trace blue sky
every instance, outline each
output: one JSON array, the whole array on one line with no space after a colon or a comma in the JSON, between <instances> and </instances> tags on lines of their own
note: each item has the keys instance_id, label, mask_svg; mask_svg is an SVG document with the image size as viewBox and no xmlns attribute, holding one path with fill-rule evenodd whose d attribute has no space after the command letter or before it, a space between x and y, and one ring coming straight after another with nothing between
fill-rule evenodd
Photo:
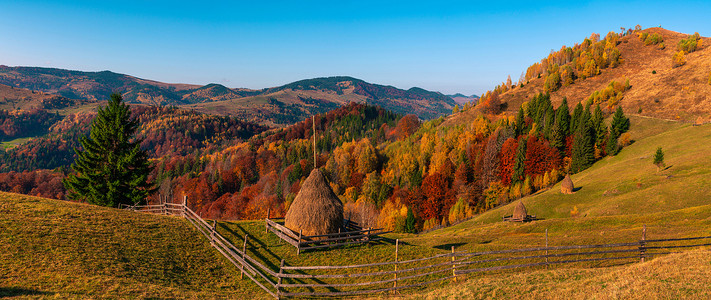
<instances>
[{"instance_id":1,"label":"blue sky","mask_svg":"<svg viewBox=\"0 0 711 300\"><path fill-rule=\"evenodd\" d=\"M487 2L465 1L224 1L0 1L0 64L15 66L39 66L91 71L107 70L165 82L202 84L219 83L230 87L263 88L281 85L301 79L326 76L348 75L372 82L406 89L415 86L447 93L480 94L505 80L509 74L515 81L528 66L546 56L552 50L579 42L594 32L602 34L639 25L645 28L655 26L686 33L698 32L703 36L711 36L711 3L707 1L577 1L493 1Z\"/></svg>"}]
</instances>

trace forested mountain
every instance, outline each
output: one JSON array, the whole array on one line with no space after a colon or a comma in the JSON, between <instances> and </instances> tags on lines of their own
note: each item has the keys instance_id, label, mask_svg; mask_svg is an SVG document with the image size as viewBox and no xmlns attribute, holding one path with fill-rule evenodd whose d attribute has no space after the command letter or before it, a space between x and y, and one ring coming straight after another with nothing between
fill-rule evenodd
<instances>
[{"instance_id":1,"label":"forested mountain","mask_svg":"<svg viewBox=\"0 0 711 300\"><path fill-rule=\"evenodd\" d=\"M87 101L96 101L108 98L111 93L120 92L127 103L138 103L157 106L174 105L180 106L187 105L189 108L213 114L231 115L265 125L281 127L292 124L306 117L319 113L323 113L351 102L375 104L398 113L415 113L420 119L432 119L449 113L456 103L448 96L418 88L404 90L393 87L374 84L350 77L331 77L302 80L282 86L260 90L238 89L231 89L219 84L210 84L203 86L183 84L170 84L147 80L108 71L88 72L36 67L16 67L0 66L0 83L15 88L23 88L57 95L67 99L75 99Z\"/></svg>"}]
</instances>

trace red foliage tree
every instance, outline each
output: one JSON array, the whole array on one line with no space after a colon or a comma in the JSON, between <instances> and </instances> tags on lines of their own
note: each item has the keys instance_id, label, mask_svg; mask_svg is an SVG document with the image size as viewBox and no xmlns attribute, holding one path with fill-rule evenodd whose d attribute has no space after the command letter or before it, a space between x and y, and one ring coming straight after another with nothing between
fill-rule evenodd
<instances>
[{"instance_id":1,"label":"red foliage tree","mask_svg":"<svg viewBox=\"0 0 711 300\"><path fill-rule=\"evenodd\" d=\"M560 166L560 158L557 151L549 145L548 141L541 139L534 135L528 137L526 148L526 164L524 173L532 178L542 175L547 171L551 170Z\"/></svg>"},{"instance_id":2,"label":"red foliage tree","mask_svg":"<svg viewBox=\"0 0 711 300\"><path fill-rule=\"evenodd\" d=\"M517 152L518 142L515 138L509 138L503 144L499 153L500 167L500 171L499 176L501 180L504 185L510 185L513 172L516 153Z\"/></svg>"},{"instance_id":3,"label":"red foliage tree","mask_svg":"<svg viewBox=\"0 0 711 300\"><path fill-rule=\"evenodd\" d=\"M448 189L448 183L446 178L443 174L435 173L424 178L422 185L422 192L425 197L422 207L422 213L423 219L427 220L435 217L439 218L445 205Z\"/></svg>"}]
</instances>

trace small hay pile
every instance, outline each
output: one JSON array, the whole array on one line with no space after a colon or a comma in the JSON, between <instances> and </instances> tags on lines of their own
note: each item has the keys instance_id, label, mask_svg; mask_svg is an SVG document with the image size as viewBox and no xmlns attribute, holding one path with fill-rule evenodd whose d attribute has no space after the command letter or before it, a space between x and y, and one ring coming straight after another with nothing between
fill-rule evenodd
<instances>
[{"instance_id":1,"label":"small hay pile","mask_svg":"<svg viewBox=\"0 0 711 300\"><path fill-rule=\"evenodd\" d=\"M522 220L526 219L528 215L525 207L522 202L523 201L518 201L518 202L514 208L513 215L512 213L512 218L516 220Z\"/></svg>"},{"instance_id":2,"label":"small hay pile","mask_svg":"<svg viewBox=\"0 0 711 300\"><path fill-rule=\"evenodd\" d=\"M566 194L573 194L574 190L574 186L569 174L566 174L566 175L561 184L561 193Z\"/></svg>"},{"instance_id":3,"label":"small hay pile","mask_svg":"<svg viewBox=\"0 0 711 300\"><path fill-rule=\"evenodd\" d=\"M290 229L296 232L302 231L303 236L319 235L337 233L343 225L343 205L331 188L322 172L315 168L304 182L299 192L292 203L285 217L285 226Z\"/></svg>"}]
</instances>

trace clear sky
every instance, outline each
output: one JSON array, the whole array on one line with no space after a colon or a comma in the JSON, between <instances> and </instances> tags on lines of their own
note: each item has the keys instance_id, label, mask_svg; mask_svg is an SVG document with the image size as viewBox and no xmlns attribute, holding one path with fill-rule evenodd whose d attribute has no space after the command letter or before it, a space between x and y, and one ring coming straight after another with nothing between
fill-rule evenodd
<instances>
[{"instance_id":1,"label":"clear sky","mask_svg":"<svg viewBox=\"0 0 711 300\"><path fill-rule=\"evenodd\" d=\"M163 82L204 84L218 83L231 87L261 88L277 86L302 79L325 76L348 75L373 83L391 85L405 89L416 86L445 93L480 94L505 80L508 74L515 81L528 66L564 45L570 46L595 32L601 35L640 24L644 28L658 26L685 33L699 32L703 36L711 36L711 1L486 1L332 1L127 1L16 1L0 0L0 64L12 66L42 66L88 71L108 70Z\"/></svg>"}]
</instances>

